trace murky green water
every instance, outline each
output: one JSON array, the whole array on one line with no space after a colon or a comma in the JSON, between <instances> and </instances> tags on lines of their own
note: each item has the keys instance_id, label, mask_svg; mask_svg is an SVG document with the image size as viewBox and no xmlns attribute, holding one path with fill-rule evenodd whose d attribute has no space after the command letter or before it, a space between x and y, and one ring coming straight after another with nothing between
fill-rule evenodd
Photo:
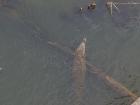
<instances>
[{"instance_id":1,"label":"murky green water","mask_svg":"<svg viewBox=\"0 0 140 105\"><path fill-rule=\"evenodd\" d=\"M9 0L8 5L0 7L0 105L73 105L71 89L71 72L73 59L65 55L61 52L51 47L47 43L47 41L55 41L63 44L69 47L76 48L83 37L87 37L87 56L91 63L95 64L111 76L125 85L132 91L139 95L140 95L139 83L140 81L140 34L140 6L119 6L120 10L120 14L113 10L113 16L110 16L105 6L105 1L101 0L97 1L97 7L95 11L86 11L86 5L91 1L83 0L19 0ZM128 96L123 98L104 84L101 80L94 75L87 73L86 82L86 94L84 102L88 105L130 105ZM84 7L84 11L82 14L78 12L79 7Z\"/></svg>"}]
</instances>

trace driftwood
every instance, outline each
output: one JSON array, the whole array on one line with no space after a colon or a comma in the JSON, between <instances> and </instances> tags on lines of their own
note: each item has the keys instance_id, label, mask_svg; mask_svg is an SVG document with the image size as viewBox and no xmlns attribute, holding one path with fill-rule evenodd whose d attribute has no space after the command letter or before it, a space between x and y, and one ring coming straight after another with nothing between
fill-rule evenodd
<instances>
[{"instance_id":1,"label":"driftwood","mask_svg":"<svg viewBox=\"0 0 140 105\"><path fill-rule=\"evenodd\" d=\"M72 84L72 88L74 92L74 105L82 105L83 95L84 97L85 83L85 75L86 69L85 54L85 47L86 39L83 39L83 40L76 50L75 51L73 66L72 73L72 77L73 81Z\"/></svg>"},{"instance_id":2,"label":"driftwood","mask_svg":"<svg viewBox=\"0 0 140 105\"><path fill-rule=\"evenodd\" d=\"M133 93L124 86L119 82L115 80L110 76L105 73L100 69L94 65L90 63L90 62L86 60L86 65L92 69L88 69L88 72L95 74L100 78L110 87L115 91L119 93L119 94L123 96L127 96L131 98L133 102L134 101L138 99L138 96L137 95ZM63 46L55 42L50 42L49 40L48 44L61 50L67 54L74 56L74 54L72 50L70 48L66 47Z\"/></svg>"}]
</instances>

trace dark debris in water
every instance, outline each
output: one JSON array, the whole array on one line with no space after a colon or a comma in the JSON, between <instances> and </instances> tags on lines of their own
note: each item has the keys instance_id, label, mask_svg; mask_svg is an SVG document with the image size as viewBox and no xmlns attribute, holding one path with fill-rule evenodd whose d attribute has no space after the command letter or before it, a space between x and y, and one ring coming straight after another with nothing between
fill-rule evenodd
<instances>
[{"instance_id":1,"label":"dark debris in water","mask_svg":"<svg viewBox=\"0 0 140 105\"><path fill-rule=\"evenodd\" d=\"M138 21L140 20L139 11L140 10L139 6L131 5L123 5L118 6L120 12L119 12L114 9L113 8L113 13L111 17L108 12L108 11L105 6L101 8L100 8L97 6L96 10L92 11L87 9L85 9L81 12L82 11L79 11L80 6L79 8L75 8L70 12L72 13L62 13L60 16L60 18L64 21L79 27L82 25L80 24L85 24L85 25L84 29L85 28L87 27L87 23L88 23L88 28L94 24L99 23L101 24L107 21L107 23L109 18L111 23L112 22L116 28L120 28L130 30L132 31L136 29L136 27L140 25L140 23ZM98 5L101 6L103 5Z\"/></svg>"}]
</instances>

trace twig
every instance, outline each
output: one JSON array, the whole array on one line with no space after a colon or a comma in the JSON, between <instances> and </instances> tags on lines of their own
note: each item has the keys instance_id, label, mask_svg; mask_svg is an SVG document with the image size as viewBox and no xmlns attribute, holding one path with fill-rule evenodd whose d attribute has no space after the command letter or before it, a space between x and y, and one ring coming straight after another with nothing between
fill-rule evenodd
<instances>
[{"instance_id":1,"label":"twig","mask_svg":"<svg viewBox=\"0 0 140 105\"><path fill-rule=\"evenodd\" d=\"M108 1L106 5L109 10L109 11L112 16L113 12L113 7L115 7L115 9L119 12L120 12L119 8L115 5L117 4L111 1Z\"/></svg>"},{"instance_id":2,"label":"twig","mask_svg":"<svg viewBox=\"0 0 140 105\"><path fill-rule=\"evenodd\" d=\"M115 7L115 8L117 11L120 12L119 8L117 6L119 6L119 5L140 5L140 2L139 3L138 2L122 2L122 3L119 3L119 2L107 1L107 4L106 5L107 5L107 7L108 8L111 15L112 15L113 12L113 7ZM118 5L116 6L116 5Z\"/></svg>"}]
</instances>

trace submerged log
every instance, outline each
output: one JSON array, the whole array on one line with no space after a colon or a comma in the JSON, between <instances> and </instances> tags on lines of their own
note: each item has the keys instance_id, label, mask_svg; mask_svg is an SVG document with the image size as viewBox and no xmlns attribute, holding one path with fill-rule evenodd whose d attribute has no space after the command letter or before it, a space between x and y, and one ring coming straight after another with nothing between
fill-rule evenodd
<instances>
[{"instance_id":1,"label":"submerged log","mask_svg":"<svg viewBox=\"0 0 140 105\"><path fill-rule=\"evenodd\" d=\"M73 83L72 81L72 87L74 94L74 105L82 105L83 95L84 97L85 83L85 75L86 69L85 54L85 47L86 39L83 39L83 40L79 46L76 50L75 52L73 65L72 74Z\"/></svg>"},{"instance_id":2,"label":"submerged log","mask_svg":"<svg viewBox=\"0 0 140 105\"><path fill-rule=\"evenodd\" d=\"M94 65L87 61L86 62L87 66L88 66L93 70L88 70L89 72L95 74L101 79L105 82L105 84L112 88L112 89L121 95L124 96L130 97L132 101L134 101L139 97L137 95L133 93L127 88L119 82L115 80L110 76L108 75L104 72L102 72L104 71L98 68Z\"/></svg>"},{"instance_id":3,"label":"submerged log","mask_svg":"<svg viewBox=\"0 0 140 105\"><path fill-rule=\"evenodd\" d=\"M140 105L140 97L135 101L130 105Z\"/></svg>"},{"instance_id":4,"label":"submerged log","mask_svg":"<svg viewBox=\"0 0 140 105\"><path fill-rule=\"evenodd\" d=\"M90 63L90 62L86 60L86 65L90 68L92 69L88 69L87 68L88 72L95 74L105 82L106 84L107 85L117 92L121 95L123 96L127 96L131 98L133 102L134 101L138 99L138 96L130 91L130 90L123 85L119 82L115 80L110 76L103 72L103 70L97 67L95 67L97 66ZM57 43L53 42L48 42L48 44L59 49L64 52L70 55L74 55L73 56L75 55L72 50L67 47L63 47L63 46Z\"/></svg>"}]
</instances>

